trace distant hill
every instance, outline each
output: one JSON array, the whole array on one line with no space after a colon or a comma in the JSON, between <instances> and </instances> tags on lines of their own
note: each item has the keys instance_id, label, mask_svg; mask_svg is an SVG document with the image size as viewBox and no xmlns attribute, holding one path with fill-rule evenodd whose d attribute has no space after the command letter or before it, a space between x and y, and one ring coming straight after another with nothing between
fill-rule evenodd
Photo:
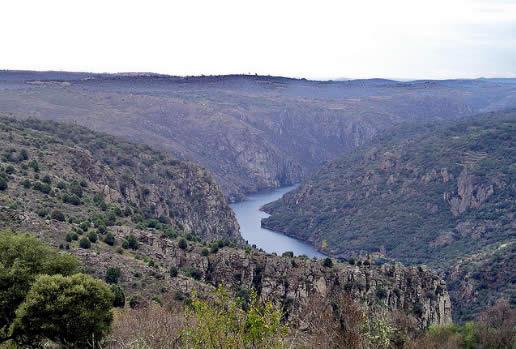
<instances>
[{"instance_id":1,"label":"distant hill","mask_svg":"<svg viewBox=\"0 0 516 349\"><path fill-rule=\"evenodd\" d=\"M404 82L382 79L367 79L343 81L315 81L269 76L242 75L178 77L147 73L125 74L101 74L81 73L0 71L0 112L8 112L19 118L28 117L78 123L91 129L108 133L173 154L177 158L195 161L210 171L226 196L232 201L241 199L248 193L299 182L322 165L367 142L379 133L405 122L436 122L516 106L516 82L485 79L479 80L412 81Z\"/></svg>"},{"instance_id":2,"label":"distant hill","mask_svg":"<svg viewBox=\"0 0 516 349\"><path fill-rule=\"evenodd\" d=\"M516 110L489 114L444 126L404 127L395 132L378 137L370 146L362 148L325 166L299 187L264 209L273 215L262 222L264 226L313 243L318 248L332 255L346 257L363 252L378 252L410 264L427 264L446 273L451 286L452 300L461 304L465 316L499 297L511 298L516 303L516 276L514 266L516 235Z\"/></svg>"}]
</instances>

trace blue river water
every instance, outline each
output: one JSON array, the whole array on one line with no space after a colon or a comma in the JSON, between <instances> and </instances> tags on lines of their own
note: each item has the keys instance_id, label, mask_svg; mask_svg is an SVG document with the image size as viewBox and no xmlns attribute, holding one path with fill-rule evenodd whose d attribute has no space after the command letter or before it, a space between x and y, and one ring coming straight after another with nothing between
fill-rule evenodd
<instances>
[{"instance_id":1,"label":"blue river water","mask_svg":"<svg viewBox=\"0 0 516 349\"><path fill-rule=\"evenodd\" d=\"M311 245L302 241L271 230L265 229L261 227L261 220L269 216L268 214L260 210L263 205L281 198L287 192L294 189L294 186L280 188L275 190L249 195L245 201L239 202L231 205L240 226L241 234L244 240L247 240L250 245L255 245L260 248L269 253L275 252L280 255L286 251L291 251L296 255L305 255L309 257L325 257Z\"/></svg>"}]
</instances>

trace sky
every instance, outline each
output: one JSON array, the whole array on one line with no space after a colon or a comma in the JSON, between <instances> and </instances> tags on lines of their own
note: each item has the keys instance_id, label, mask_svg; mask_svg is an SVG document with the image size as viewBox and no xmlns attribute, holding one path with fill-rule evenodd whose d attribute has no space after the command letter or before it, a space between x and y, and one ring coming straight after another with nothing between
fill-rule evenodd
<instances>
[{"instance_id":1,"label":"sky","mask_svg":"<svg viewBox=\"0 0 516 349\"><path fill-rule=\"evenodd\" d=\"M403 79L432 78L516 77L516 0L343 0L337 1L315 0L311 1L297 0L207 0L162 1L158 0L44 0L5 0L0 2L0 69L51 70L102 72L154 72L175 75L209 75L238 73L303 77L312 79L363 78L379 77Z\"/></svg>"}]
</instances>

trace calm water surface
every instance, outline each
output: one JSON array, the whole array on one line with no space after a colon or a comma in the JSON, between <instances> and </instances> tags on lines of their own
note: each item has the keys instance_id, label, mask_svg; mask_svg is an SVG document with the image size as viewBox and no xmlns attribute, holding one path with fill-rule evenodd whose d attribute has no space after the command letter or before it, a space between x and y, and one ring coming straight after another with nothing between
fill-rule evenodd
<instances>
[{"instance_id":1,"label":"calm water surface","mask_svg":"<svg viewBox=\"0 0 516 349\"><path fill-rule=\"evenodd\" d=\"M259 209L264 205L280 198L287 192L294 189L295 185L290 187L285 187L274 190L251 195L245 201L233 204L231 206L235 213L239 224L242 237L251 245L253 244L269 253L275 252L280 255L286 251L292 251L296 255L306 255L310 257L325 257L311 245L291 237L261 227L261 220L269 215Z\"/></svg>"}]
</instances>

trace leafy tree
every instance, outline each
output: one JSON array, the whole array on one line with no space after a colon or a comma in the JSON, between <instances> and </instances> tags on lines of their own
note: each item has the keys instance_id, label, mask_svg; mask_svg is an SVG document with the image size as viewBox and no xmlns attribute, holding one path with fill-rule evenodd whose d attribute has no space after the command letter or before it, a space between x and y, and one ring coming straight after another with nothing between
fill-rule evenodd
<instances>
[{"instance_id":1,"label":"leafy tree","mask_svg":"<svg viewBox=\"0 0 516 349\"><path fill-rule=\"evenodd\" d=\"M105 280L107 283L114 284L118 283L119 279L121 275L121 271L120 268L116 267L109 267L106 271Z\"/></svg>"},{"instance_id":2,"label":"leafy tree","mask_svg":"<svg viewBox=\"0 0 516 349\"><path fill-rule=\"evenodd\" d=\"M40 275L28 293L24 301L16 311L16 318L11 327L11 335L17 343L25 345L32 345L45 339L49 339L67 347L90 347L94 343L98 343L109 332L113 317L111 310L114 298L110 288L103 282L83 274L76 274L71 276L53 275Z\"/></svg>"},{"instance_id":3,"label":"leafy tree","mask_svg":"<svg viewBox=\"0 0 516 349\"><path fill-rule=\"evenodd\" d=\"M56 250L46 246L35 238L27 234L17 234L10 232L0 231L0 341L7 336L8 329L15 317L15 312L19 305L23 302L28 291L35 280L37 275L42 274L54 275L52 274L71 275L77 271L79 265L76 259L72 256L68 254L63 254Z\"/></svg>"}]
</instances>

